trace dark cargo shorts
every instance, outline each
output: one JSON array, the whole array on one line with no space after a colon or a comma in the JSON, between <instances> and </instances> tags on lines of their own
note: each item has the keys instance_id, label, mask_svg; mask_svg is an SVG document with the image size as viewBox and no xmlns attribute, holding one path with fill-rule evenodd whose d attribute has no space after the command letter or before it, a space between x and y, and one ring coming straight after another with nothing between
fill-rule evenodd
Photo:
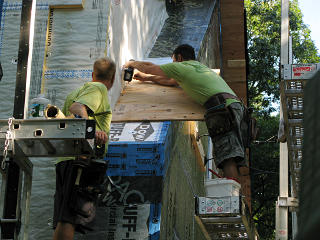
<instances>
[{"instance_id":1,"label":"dark cargo shorts","mask_svg":"<svg viewBox=\"0 0 320 240\"><path fill-rule=\"evenodd\" d=\"M244 141L247 136L247 124L244 120L244 106L240 103L236 102L230 104L228 108L231 112L232 120L233 121L232 126L230 130L221 134L215 135L209 130L214 128L216 129L220 127L223 128L229 125L229 121L223 115L215 114L214 113L206 117L206 124L211 138L213 143L213 152L215 163L218 168L221 168L224 160L232 158L236 160L238 166L246 166L245 156L245 152Z\"/></svg>"}]
</instances>

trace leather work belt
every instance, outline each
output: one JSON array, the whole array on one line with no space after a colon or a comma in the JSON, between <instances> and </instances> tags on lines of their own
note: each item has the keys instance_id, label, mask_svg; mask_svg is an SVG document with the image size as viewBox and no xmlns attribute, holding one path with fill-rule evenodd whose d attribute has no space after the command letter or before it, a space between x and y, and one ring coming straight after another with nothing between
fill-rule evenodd
<instances>
[{"instance_id":1,"label":"leather work belt","mask_svg":"<svg viewBox=\"0 0 320 240\"><path fill-rule=\"evenodd\" d=\"M224 93L218 93L212 96L204 103L204 107L208 110L208 109L215 108L220 106L224 107L227 99L233 99L237 100L241 102L241 100L236 96L232 94L223 92Z\"/></svg>"}]
</instances>

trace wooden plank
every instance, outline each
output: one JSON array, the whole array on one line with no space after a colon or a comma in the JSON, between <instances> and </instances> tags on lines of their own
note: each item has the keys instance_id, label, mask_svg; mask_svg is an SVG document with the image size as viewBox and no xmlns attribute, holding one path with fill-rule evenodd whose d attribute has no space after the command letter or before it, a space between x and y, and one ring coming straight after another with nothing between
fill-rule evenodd
<instances>
[{"instance_id":1,"label":"wooden plank","mask_svg":"<svg viewBox=\"0 0 320 240\"><path fill-rule=\"evenodd\" d=\"M228 83L239 82L246 82L246 72L245 61L239 62L234 62L229 60L241 60L245 59L245 50L244 27L244 0L225 0L221 2L221 13L222 37L223 45L222 43L223 51L222 49L224 75L222 76ZM237 93L238 97L246 97L246 84L244 85L240 85L231 88Z\"/></svg>"},{"instance_id":2,"label":"wooden plank","mask_svg":"<svg viewBox=\"0 0 320 240\"><path fill-rule=\"evenodd\" d=\"M201 172L205 172L206 171L204 163L205 163L205 153L201 142L199 138L199 140L197 140L198 132L197 126L195 121L191 121L193 122L189 122L190 124L191 129L190 130L192 144L194 148L197 161L199 167Z\"/></svg>"},{"instance_id":3,"label":"wooden plank","mask_svg":"<svg viewBox=\"0 0 320 240\"><path fill-rule=\"evenodd\" d=\"M205 240L211 240L211 238L206 229L204 225L199 217L195 215L194 217L196 222L197 223L205 238Z\"/></svg>"},{"instance_id":4,"label":"wooden plank","mask_svg":"<svg viewBox=\"0 0 320 240\"><path fill-rule=\"evenodd\" d=\"M50 7L54 8L71 9L83 8L84 0L55 0L50 3Z\"/></svg>"},{"instance_id":5,"label":"wooden plank","mask_svg":"<svg viewBox=\"0 0 320 240\"><path fill-rule=\"evenodd\" d=\"M124 122L147 121L181 120L185 121L189 120L194 121L200 121L204 120L204 115L205 111L204 107L195 102L188 96L184 92L181 88L177 87L163 86L147 82L142 82L134 80L125 86L113 111L113 115L112 122Z\"/></svg>"},{"instance_id":6,"label":"wooden plank","mask_svg":"<svg viewBox=\"0 0 320 240\"><path fill-rule=\"evenodd\" d=\"M228 67L231 68L244 68L246 65L246 61L243 59L236 60L236 59L233 60L229 59L228 62Z\"/></svg>"}]
</instances>

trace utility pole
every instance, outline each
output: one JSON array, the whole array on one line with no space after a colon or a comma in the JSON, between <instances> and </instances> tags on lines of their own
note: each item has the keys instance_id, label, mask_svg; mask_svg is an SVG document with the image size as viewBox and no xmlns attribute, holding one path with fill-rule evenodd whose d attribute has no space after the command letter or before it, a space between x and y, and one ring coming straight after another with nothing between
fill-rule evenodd
<instances>
[{"instance_id":1,"label":"utility pole","mask_svg":"<svg viewBox=\"0 0 320 240\"><path fill-rule=\"evenodd\" d=\"M288 206L281 206L280 201L281 199L285 199L289 197L289 191L288 187L289 185L288 178L289 173L288 160L288 151L287 142L283 143L280 143L280 153L279 176L279 198L276 204L276 240L288 240ZM281 5L281 49L280 62L281 66L284 64L289 64L289 0L282 0ZM283 114L282 104L280 104L280 115L283 119Z\"/></svg>"}]
</instances>

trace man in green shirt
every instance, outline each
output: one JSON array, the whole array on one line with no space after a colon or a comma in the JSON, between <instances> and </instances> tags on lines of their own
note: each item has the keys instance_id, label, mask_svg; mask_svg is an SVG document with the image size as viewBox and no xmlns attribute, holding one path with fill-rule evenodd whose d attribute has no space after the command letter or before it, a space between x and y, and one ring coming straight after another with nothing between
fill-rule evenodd
<instances>
[{"instance_id":1,"label":"man in green shirt","mask_svg":"<svg viewBox=\"0 0 320 240\"><path fill-rule=\"evenodd\" d=\"M204 106L207 110L205 116L207 127L214 146L214 153L216 166L222 169L225 177L234 179L239 181L239 167L245 164L245 151L243 134L245 126L243 119L244 115L244 106L224 80L209 68L195 60L195 53L192 46L184 44L177 47L174 51L172 57L173 63L161 65L156 65L150 62L132 61L127 62L124 67L131 67L140 71L134 75L134 79L142 81L151 81L158 84L172 86L179 86L195 101Z\"/></svg>"},{"instance_id":2,"label":"man in green shirt","mask_svg":"<svg viewBox=\"0 0 320 240\"><path fill-rule=\"evenodd\" d=\"M71 92L67 97L63 108L63 112L66 116L73 115L86 119L94 119L96 123L96 129L95 140L97 145L101 145L105 144L105 154L107 149L108 136L110 128L112 113L108 97L108 91L113 85L115 77L116 67L115 63L110 58L101 58L96 60L93 66L92 81L84 84L83 86ZM90 221L94 214L88 213L89 217L79 216L72 207L71 198L71 194L74 190L79 167L74 165L74 158L60 158L56 165L56 189L54 203L54 215L53 220L55 230L53 240L66 240L73 239L75 230L78 230L83 222ZM81 175L80 181L80 185L87 186L88 182L94 182L96 176L84 168ZM87 202L83 200L84 204Z\"/></svg>"}]
</instances>

